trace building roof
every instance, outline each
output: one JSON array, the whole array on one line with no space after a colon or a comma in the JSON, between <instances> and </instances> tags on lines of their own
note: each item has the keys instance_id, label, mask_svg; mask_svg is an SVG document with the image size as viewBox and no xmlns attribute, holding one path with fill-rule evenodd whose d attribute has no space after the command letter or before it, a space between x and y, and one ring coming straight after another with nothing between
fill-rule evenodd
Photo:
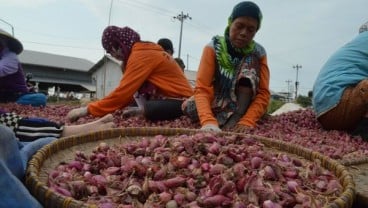
<instances>
[{"instance_id":1,"label":"building roof","mask_svg":"<svg viewBox=\"0 0 368 208\"><path fill-rule=\"evenodd\" d=\"M94 63L90 61L85 59L72 57L41 52L28 50L25 50L18 56L21 63L24 64L36 65L41 66L59 68L63 69L67 69L77 71L88 72L90 69L94 64Z\"/></svg>"},{"instance_id":2,"label":"building roof","mask_svg":"<svg viewBox=\"0 0 368 208\"><path fill-rule=\"evenodd\" d=\"M107 54L108 55L105 55L95 64L91 67L90 66L89 72L93 73L100 67L109 60L113 62L114 63L115 63L120 66L122 62Z\"/></svg>"}]
</instances>

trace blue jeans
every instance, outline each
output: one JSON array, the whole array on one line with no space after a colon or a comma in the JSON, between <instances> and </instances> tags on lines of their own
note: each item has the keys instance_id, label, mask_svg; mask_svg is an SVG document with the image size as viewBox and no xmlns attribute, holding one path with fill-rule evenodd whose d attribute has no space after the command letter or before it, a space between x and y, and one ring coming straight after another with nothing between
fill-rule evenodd
<instances>
[{"instance_id":1,"label":"blue jeans","mask_svg":"<svg viewBox=\"0 0 368 208\"><path fill-rule=\"evenodd\" d=\"M29 192L22 182L24 177L28 161L33 154L40 148L56 139L51 137L38 139L32 142L23 143L16 140L13 131L6 126L0 125L0 207L34 208L41 208L42 206Z\"/></svg>"},{"instance_id":2,"label":"blue jeans","mask_svg":"<svg viewBox=\"0 0 368 208\"><path fill-rule=\"evenodd\" d=\"M24 105L30 105L35 107L42 106L46 106L47 100L47 96L42 93L27 93L29 94L25 94L18 98L18 99L16 102L16 103Z\"/></svg>"}]
</instances>

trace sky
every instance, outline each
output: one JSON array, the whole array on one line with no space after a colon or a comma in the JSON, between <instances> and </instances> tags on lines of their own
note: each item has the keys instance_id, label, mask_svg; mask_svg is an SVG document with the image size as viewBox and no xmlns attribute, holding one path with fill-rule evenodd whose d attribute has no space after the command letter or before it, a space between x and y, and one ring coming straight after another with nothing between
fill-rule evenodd
<instances>
[{"instance_id":1,"label":"sky","mask_svg":"<svg viewBox=\"0 0 368 208\"><path fill-rule=\"evenodd\" d=\"M25 49L86 59L95 63L103 57L104 53L101 43L101 33L107 25L128 26L136 30L140 35L142 40L155 42L162 37L171 39L174 44L174 57L178 57L180 44L180 54L186 65L188 70L196 71L199 63L203 48L215 35L222 35L227 24L227 19L231 13L233 7L241 1L228 0L61 0L0 0L0 27L10 33L14 32L15 37L21 41ZM368 6L368 0L254 0L263 13L263 20L261 26L254 39L265 48L270 72L270 90L277 92L295 92L295 82L298 78L299 85L298 95L306 95L312 90L315 79L321 67L334 52L357 35L359 27L368 20L367 10ZM181 14L189 16L181 22L178 18Z\"/></svg>"}]
</instances>

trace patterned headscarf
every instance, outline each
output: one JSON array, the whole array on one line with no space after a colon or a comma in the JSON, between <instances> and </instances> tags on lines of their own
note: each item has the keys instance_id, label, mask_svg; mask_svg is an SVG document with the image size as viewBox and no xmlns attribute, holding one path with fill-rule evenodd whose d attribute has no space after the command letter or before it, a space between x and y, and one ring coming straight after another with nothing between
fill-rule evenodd
<instances>
[{"instance_id":1,"label":"patterned headscarf","mask_svg":"<svg viewBox=\"0 0 368 208\"><path fill-rule=\"evenodd\" d=\"M123 27L123 28L115 26L107 26L103 32L102 39L102 44L107 53L111 53L113 49L121 49L124 64L126 64L126 60L127 61L134 43L140 41L140 35L132 29L128 27Z\"/></svg>"}]
</instances>

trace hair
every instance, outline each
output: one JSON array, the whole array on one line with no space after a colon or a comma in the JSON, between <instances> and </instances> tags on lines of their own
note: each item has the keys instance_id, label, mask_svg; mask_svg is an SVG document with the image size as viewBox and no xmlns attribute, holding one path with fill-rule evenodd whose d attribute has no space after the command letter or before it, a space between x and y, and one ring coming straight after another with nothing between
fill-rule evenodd
<instances>
[{"instance_id":1,"label":"hair","mask_svg":"<svg viewBox=\"0 0 368 208\"><path fill-rule=\"evenodd\" d=\"M257 30L259 29L263 18L262 13L258 5L253 2L249 1L244 1L235 5L229 18L229 23L233 22L236 18L243 16L246 16L254 18L258 21L258 25Z\"/></svg>"},{"instance_id":2,"label":"hair","mask_svg":"<svg viewBox=\"0 0 368 208\"><path fill-rule=\"evenodd\" d=\"M157 44L159 44L164 50L172 55L174 52L173 45L171 40L167 38L162 38L158 40Z\"/></svg>"},{"instance_id":3,"label":"hair","mask_svg":"<svg viewBox=\"0 0 368 208\"><path fill-rule=\"evenodd\" d=\"M184 71L186 66L185 65L182 59L178 57L176 58L175 59L175 60L182 70Z\"/></svg>"}]
</instances>

